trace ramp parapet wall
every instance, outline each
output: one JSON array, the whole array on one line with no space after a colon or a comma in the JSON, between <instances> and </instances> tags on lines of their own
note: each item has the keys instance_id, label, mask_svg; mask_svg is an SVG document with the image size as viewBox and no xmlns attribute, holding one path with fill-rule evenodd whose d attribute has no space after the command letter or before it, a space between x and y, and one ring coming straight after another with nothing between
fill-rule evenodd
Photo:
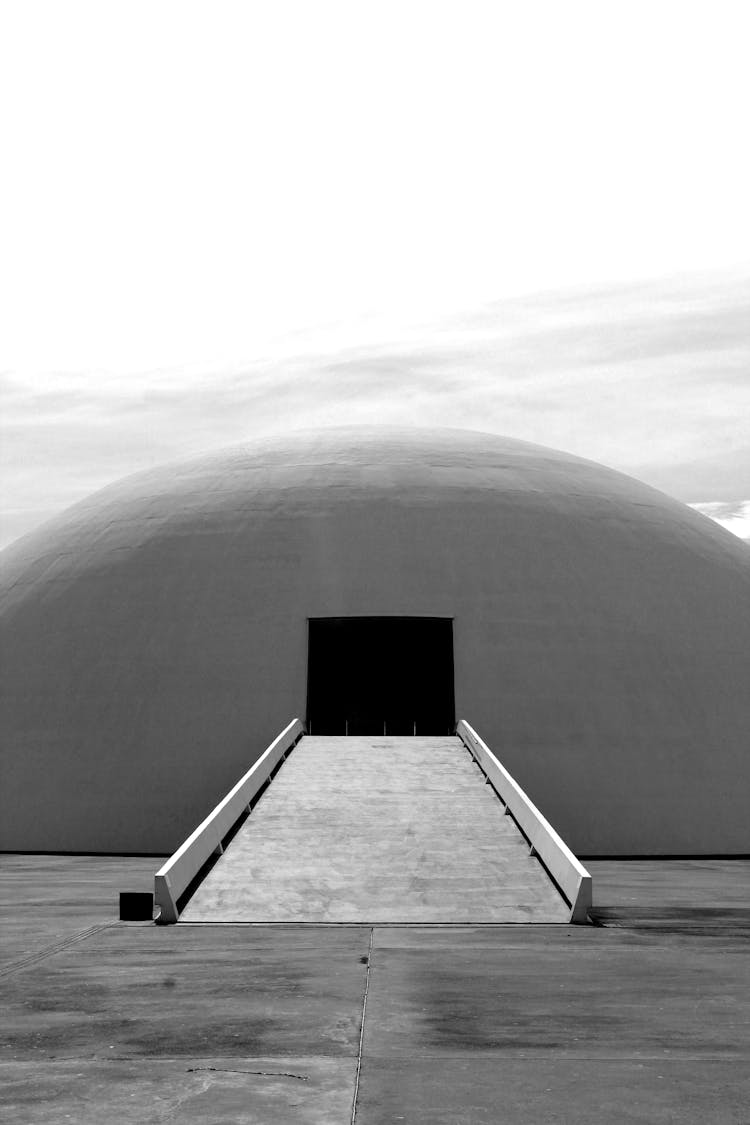
<instances>
[{"instance_id":1,"label":"ramp parapet wall","mask_svg":"<svg viewBox=\"0 0 750 1125\"><path fill-rule=\"evenodd\" d=\"M457 723L457 733L516 822L532 848L555 882L571 907L571 923L586 923L592 904L592 883L591 876L523 790L470 725L464 719Z\"/></svg>"},{"instance_id":2,"label":"ramp parapet wall","mask_svg":"<svg viewBox=\"0 0 750 1125\"><path fill-rule=\"evenodd\" d=\"M248 812L252 801L269 779L275 769L304 733L302 722L296 717L277 737L244 775L155 875L154 904L161 909L156 919L159 923L177 923L179 916L179 899L207 861L214 854L221 854L224 839L244 813Z\"/></svg>"}]
</instances>

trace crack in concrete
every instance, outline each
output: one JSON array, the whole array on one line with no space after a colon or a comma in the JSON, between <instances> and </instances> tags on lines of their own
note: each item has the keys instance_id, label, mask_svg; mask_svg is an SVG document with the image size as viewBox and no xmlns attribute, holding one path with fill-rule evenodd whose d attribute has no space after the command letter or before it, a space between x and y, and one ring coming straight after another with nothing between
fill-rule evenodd
<instances>
[{"instance_id":1,"label":"crack in concrete","mask_svg":"<svg viewBox=\"0 0 750 1125\"><path fill-rule=\"evenodd\" d=\"M310 1076L305 1074L299 1074L292 1072L238 1069L240 1068L222 1068L210 1066L204 1066L202 1067L188 1067L186 1073L193 1073L202 1071L243 1074L266 1076L275 1076L292 1078L304 1081L309 1081Z\"/></svg>"}]
</instances>

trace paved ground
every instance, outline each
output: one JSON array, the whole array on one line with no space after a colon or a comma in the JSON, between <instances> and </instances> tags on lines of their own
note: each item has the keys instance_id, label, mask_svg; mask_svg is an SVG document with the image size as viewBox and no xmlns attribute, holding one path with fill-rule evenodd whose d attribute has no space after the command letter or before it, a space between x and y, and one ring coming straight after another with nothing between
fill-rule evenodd
<instances>
[{"instance_id":1,"label":"paved ground","mask_svg":"<svg viewBox=\"0 0 750 1125\"><path fill-rule=\"evenodd\" d=\"M528 845L459 738L304 737L292 752L247 821L191 899L181 918L185 922L394 922L567 922L571 912L538 860L530 856Z\"/></svg>"},{"instance_id":2,"label":"paved ground","mask_svg":"<svg viewBox=\"0 0 750 1125\"><path fill-rule=\"evenodd\" d=\"M159 857L121 857L0 854L0 972L5 962L31 957L57 943L64 942L91 928L111 923L118 918L118 891L153 891L153 875L164 860Z\"/></svg>"},{"instance_id":3,"label":"paved ground","mask_svg":"<svg viewBox=\"0 0 750 1125\"><path fill-rule=\"evenodd\" d=\"M355 1104L355 1125L449 1125L615 1123L748 1125L750 1115L750 861L592 863L599 926L495 926L153 925L116 922L118 889L144 889L159 860L0 856L2 901L17 901L0 964L0 1119L10 1125L169 1122L350 1125Z\"/></svg>"}]
</instances>

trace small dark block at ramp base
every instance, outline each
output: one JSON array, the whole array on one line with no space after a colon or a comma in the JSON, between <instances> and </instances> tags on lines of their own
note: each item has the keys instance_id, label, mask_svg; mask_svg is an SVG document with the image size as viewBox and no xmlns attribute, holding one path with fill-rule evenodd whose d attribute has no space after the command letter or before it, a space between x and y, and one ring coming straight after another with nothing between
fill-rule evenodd
<instances>
[{"instance_id":1,"label":"small dark block at ramp base","mask_svg":"<svg viewBox=\"0 0 750 1125\"><path fill-rule=\"evenodd\" d=\"M119 920L136 921L151 921L153 917L153 892L120 892L119 899Z\"/></svg>"}]
</instances>

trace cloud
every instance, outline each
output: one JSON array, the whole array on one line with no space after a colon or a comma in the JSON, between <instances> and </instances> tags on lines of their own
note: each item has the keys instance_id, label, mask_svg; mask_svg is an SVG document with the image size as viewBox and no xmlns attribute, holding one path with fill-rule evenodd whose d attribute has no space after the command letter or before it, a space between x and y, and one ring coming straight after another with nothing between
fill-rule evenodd
<instances>
[{"instance_id":1,"label":"cloud","mask_svg":"<svg viewBox=\"0 0 750 1125\"><path fill-rule=\"evenodd\" d=\"M734 503L718 502L696 503L690 505L739 537L750 543L750 500Z\"/></svg>"},{"instance_id":2,"label":"cloud","mask_svg":"<svg viewBox=\"0 0 750 1125\"><path fill-rule=\"evenodd\" d=\"M270 355L213 369L186 368L124 374L101 372L8 372L0 377L0 413L2 417L3 531L6 541L102 485L139 469L276 430L331 424L366 422L462 426L502 433L562 449L612 465L689 502L739 504L750 494L750 448L746 424L750 413L750 276L702 276L635 285L603 286L486 303L423 323L367 318L289 336Z\"/></svg>"}]
</instances>

